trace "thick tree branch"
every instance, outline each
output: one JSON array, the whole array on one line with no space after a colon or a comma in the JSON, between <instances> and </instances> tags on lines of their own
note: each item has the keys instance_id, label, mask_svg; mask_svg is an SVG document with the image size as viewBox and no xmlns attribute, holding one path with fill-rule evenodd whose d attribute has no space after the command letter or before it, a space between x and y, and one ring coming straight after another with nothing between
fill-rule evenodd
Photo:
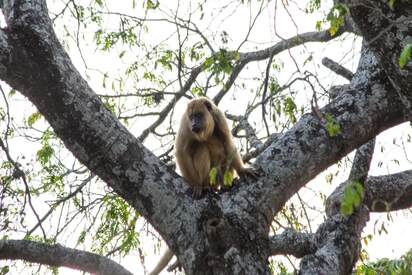
<instances>
[{"instance_id":1,"label":"thick tree branch","mask_svg":"<svg viewBox=\"0 0 412 275\"><path fill-rule=\"evenodd\" d=\"M295 230L288 228L283 232L279 235L277 235L270 237L270 251L271 255L288 254L292 255L299 258L316 251L315 236L314 234L297 232Z\"/></svg>"},{"instance_id":2,"label":"thick tree branch","mask_svg":"<svg viewBox=\"0 0 412 275\"><path fill-rule=\"evenodd\" d=\"M369 208L371 212L384 212L405 209L412 207L412 170L402 172L390 175L374 177L369 177L366 182L365 189L365 203Z\"/></svg>"},{"instance_id":3,"label":"thick tree branch","mask_svg":"<svg viewBox=\"0 0 412 275\"><path fill-rule=\"evenodd\" d=\"M411 37L412 35L411 26L412 18L410 17L411 11L411 6L409 1L398 1L394 2L393 8L384 0L371 1L367 0L342 0L341 2L346 4L349 8L351 16L361 34L368 46L373 52L382 68L385 72L396 91L404 106L405 116L412 118L412 80L412 63L410 62L402 69L399 64L399 58L404 47L412 43Z\"/></svg>"},{"instance_id":4,"label":"thick tree branch","mask_svg":"<svg viewBox=\"0 0 412 275\"><path fill-rule=\"evenodd\" d=\"M358 258L361 246L360 241L362 230L369 218L369 211L364 207L363 207L348 217L342 217L338 214L328 218L319 228L316 233L315 242L318 248L315 253L303 257L300 264L300 270L299 274L306 274L310 275L315 274L350 274Z\"/></svg>"},{"instance_id":5,"label":"thick tree branch","mask_svg":"<svg viewBox=\"0 0 412 275\"><path fill-rule=\"evenodd\" d=\"M369 218L369 211L363 205L348 217L341 216L339 208L343 192L347 185L355 181L363 183L367 176L374 150L375 138L363 145L356 151L351 171L347 181L343 183L328 197L326 205L326 211L328 219L320 226L316 233L316 240L317 248L316 252L303 258L301 264L301 274L349 274L358 259L361 245L360 240L362 230Z\"/></svg>"},{"instance_id":6,"label":"thick tree branch","mask_svg":"<svg viewBox=\"0 0 412 275\"><path fill-rule=\"evenodd\" d=\"M367 178L365 182L365 194L364 203L371 212L382 212L395 211L412 207L412 170L406 171L394 174L381 176L372 176ZM328 197L326 205L326 212L329 217L339 212L341 200L343 196L344 188L353 181L349 179L335 189L333 193Z\"/></svg>"},{"instance_id":7,"label":"thick tree branch","mask_svg":"<svg viewBox=\"0 0 412 275\"><path fill-rule=\"evenodd\" d=\"M366 180L369 170L371 161L373 156L375 145L375 138L374 138L368 142L357 149L354 157L352 167L349 176L349 180L354 180L358 181L362 183Z\"/></svg>"},{"instance_id":8,"label":"thick tree branch","mask_svg":"<svg viewBox=\"0 0 412 275\"><path fill-rule=\"evenodd\" d=\"M110 259L96 254L69 248L59 245L51 245L25 240L0 240L0 259L14 260L18 259L34 263L42 264L59 267L63 266L79 270L86 272L104 275L131 275L133 274L123 267Z\"/></svg>"},{"instance_id":9,"label":"thick tree branch","mask_svg":"<svg viewBox=\"0 0 412 275\"><path fill-rule=\"evenodd\" d=\"M360 147L356 151L351 170L348 179L339 185L332 193L327 199L326 204L326 212L328 217L335 215L339 215L340 211L341 201L342 200L345 188L350 184L354 182L360 182L363 186L367 177L370 166L370 163L373 155L375 144L375 137L373 139Z\"/></svg>"}]
</instances>

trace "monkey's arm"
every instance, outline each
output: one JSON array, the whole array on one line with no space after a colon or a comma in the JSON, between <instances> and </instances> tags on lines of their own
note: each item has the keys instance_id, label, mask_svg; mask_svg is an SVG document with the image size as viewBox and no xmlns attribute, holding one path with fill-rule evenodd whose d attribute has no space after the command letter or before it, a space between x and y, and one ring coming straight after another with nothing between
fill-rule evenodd
<instances>
[{"instance_id":1,"label":"monkey's arm","mask_svg":"<svg viewBox=\"0 0 412 275\"><path fill-rule=\"evenodd\" d=\"M212 113L215 123L215 127L217 131L219 138L223 141L224 145L224 146L228 146L230 147L234 146L233 144L232 137L226 118L223 112L221 111L217 108L217 107L213 109Z\"/></svg>"},{"instance_id":2,"label":"monkey's arm","mask_svg":"<svg viewBox=\"0 0 412 275\"><path fill-rule=\"evenodd\" d=\"M237 174L241 177L246 176L250 176L255 179L257 179L259 175L258 174L256 170L250 167L246 167L243 162L241 158L240 154L234 145L233 146L233 153L232 168L236 170Z\"/></svg>"},{"instance_id":3,"label":"monkey's arm","mask_svg":"<svg viewBox=\"0 0 412 275\"><path fill-rule=\"evenodd\" d=\"M250 176L257 179L258 175L256 171L252 168L245 166L242 160L239 152L234 144L233 139L227 121L223 112L216 108L213 110L213 114L218 131L222 138L224 143L223 145L225 148L225 153L229 155L228 157L231 162L231 167L236 170L237 174L241 177L245 176Z\"/></svg>"},{"instance_id":4,"label":"monkey's arm","mask_svg":"<svg viewBox=\"0 0 412 275\"><path fill-rule=\"evenodd\" d=\"M245 166L243 162L239 153L236 148L233 148L233 155L232 166L236 171L239 175L240 176L242 176L247 173L248 168L246 167Z\"/></svg>"}]
</instances>

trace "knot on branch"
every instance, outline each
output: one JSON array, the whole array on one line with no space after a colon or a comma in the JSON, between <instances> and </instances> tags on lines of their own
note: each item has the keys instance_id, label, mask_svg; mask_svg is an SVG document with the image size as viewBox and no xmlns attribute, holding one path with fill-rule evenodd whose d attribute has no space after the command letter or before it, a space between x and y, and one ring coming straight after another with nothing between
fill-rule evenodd
<instances>
[{"instance_id":1,"label":"knot on branch","mask_svg":"<svg viewBox=\"0 0 412 275\"><path fill-rule=\"evenodd\" d=\"M224 219L220 218L214 218L214 217L206 221L205 227L205 231L208 239L211 240L219 239L218 238L219 233L223 231L224 227Z\"/></svg>"}]
</instances>

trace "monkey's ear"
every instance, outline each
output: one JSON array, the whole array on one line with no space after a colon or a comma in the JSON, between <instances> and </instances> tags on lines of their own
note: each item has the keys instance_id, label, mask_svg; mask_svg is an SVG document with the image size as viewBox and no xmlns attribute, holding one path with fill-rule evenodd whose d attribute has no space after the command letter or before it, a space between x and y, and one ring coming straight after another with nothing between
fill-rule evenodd
<instances>
[{"instance_id":1,"label":"monkey's ear","mask_svg":"<svg viewBox=\"0 0 412 275\"><path fill-rule=\"evenodd\" d=\"M204 105L205 103L205 105L209 112L210 111L212 110L212 105L209 101L205 101Z\"/></svg>"}]
</instances>

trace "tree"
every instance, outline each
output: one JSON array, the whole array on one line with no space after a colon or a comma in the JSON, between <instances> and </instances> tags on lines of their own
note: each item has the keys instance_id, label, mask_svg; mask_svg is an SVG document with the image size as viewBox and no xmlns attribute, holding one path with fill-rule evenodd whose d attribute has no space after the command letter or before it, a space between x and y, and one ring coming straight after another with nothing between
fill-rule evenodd
<instances>
[{"instance_id":1,"label":"tree","mask_svg":"<svg viewBox=\"0 0 412 275\"><path fill-rule=\"evenodd\" d=\"M148 59L155 59L155 65L178 74L176 82L166 83L161 77L147 70L142 77L136 76L138 87L135 94L143 98L150 107L162 103L162 110L154 113L158 117L136 137L123 125L136 116L118 110L113 99L128 97L125 93L109 96L96 94L77 70L57 37L44 0L21 1L5 0L2 8L6 23L0 34L0 78L34 104L37 109L27 120L28 126L33 126L40 116L44 117L52 128L42 132L37 158L44 180L36 190L31 172L12 156L7 140L12 134L12 122L6 108L2 115L7 125L0 143L6 159L3 165L2 194L5 199L24 198L22 209L26 208L26 198L36 220L34 227L26 231L26 240L2 239L0 247L1 259L19 259L54 266L66 266L89 272L105 274L131 274L97 249L92 253L57 245L57 234L51 238L42 225L56 207L71 201L81 215L87 207L99 205L105 209L97 233L104 234L97 242L104 247L113 240L119 243L107 256L119 251L126 253L138 246L134 229L141 216L156 229L174 253L187 274L270 274L268 258L273 255L291 255L300 258L299 274L350 274L359 258L361 245L361 233L371 213L409 208L411 204L412 170L376 177L367 176L374 147L374 138L382 131L411 119L411 25L412 10L407 1L337 0L328 17L331 25L327 30L300 34L257 51L243 52L238 50L216 49L191 20L183 20L177 16L156 21L170 21L177 29L177 50L166 50L159 47L154 51L145 53ZM260 102L249 107L243 116L228 115L236 124L234 132L237 137L240 130L245 131L249 151L243 156L247 160L256 158L252 166L261 174L256 181L241 179L229 191L208 195L198 200L192 198L190 189L168 163L172 154L169 148L157 156L142 144L150 135L161 136L157 131L170 115L179 100L201 94L211 95L208 90L222 88L213 94L213 100L218 104L239 81L239 76L249 63L267 60L260 89L256 95ZM326 42L347 33L354 33L364 39L358 68L353 74L327 58L323 64L350 80L349 84L334 86L328 90L329 103L317 98L316 88L320 86L315 74L310 73L281 86L270 76L274 57L281 52L309 42ZM326 218L314 233L289 228L278 234L271 229L274 220L293 196L312 179L336 162L357 148L349 176L328 198L325 209ZM148 19L110 13L119 16L120 32L96 31L95 42L106 50L119 41L135 44L142 43L135 33L137 27L144 29ZM284 125L266 120L269 108L276 111L276 96L300 80L314 90L311 99L311 109L301 116L293 98L282 95L281 108ZM88 10L69 0L55 18L70 8L81 26L89 21L101 26L105 3L96 0ZM90 170L90 175L76 161L71 169L65 164L52 162L54 136L59 138L78 161ZM110 189L109 194L88 205L84 203L84 189L97 175ZM59 195L42 218L36 212L32 197L51 190ZM259 135L247 120L255 108L261 108L265 136ZM187 50L185 43L189 33L196 34L203 40ZM83 181L68 192L65 188L66 173L70 173L72 180ZM13 223L7 208L2 205L2 218L6 226ZM159 2L145 1L146 12L159 8ZM145 89L146 82L157 83L158 89ZM287 130L274 135L275 126L283 125ZM77 243L85 242L87 231L83 229ZM317 7L321 1L310 1L311 7ZM121 80L113 90L122 90ZM180 87L176 93L166 87ZM222 42L229 38L222 32ZM37 230L40 237L31 234Z\"/></svg>"}]
</instances>

